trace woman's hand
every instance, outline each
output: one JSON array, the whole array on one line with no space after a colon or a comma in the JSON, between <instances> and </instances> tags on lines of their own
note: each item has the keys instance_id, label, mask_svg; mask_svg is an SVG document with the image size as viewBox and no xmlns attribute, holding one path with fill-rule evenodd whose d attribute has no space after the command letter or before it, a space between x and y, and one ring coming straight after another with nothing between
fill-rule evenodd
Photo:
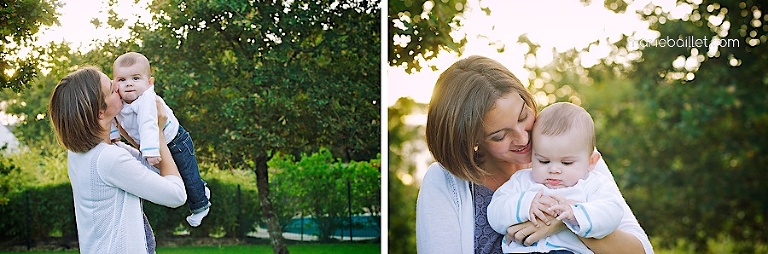
<instances>
[{"instance_id":1,"label":"woman's hand","mask_svg":"<svg viewBox=\"0 0 768 254\"><path fill-rule=\"evenodd\" d=\"M158 126L160 130L161 134L162 134L163 129L168 120L168 117L164 109L165 108L164 106L165 104L162 98L158 96L157 95L155 99L157 110L157 112Z\"/></svg>"},{"instance_id":2,"label":"woman's hand","mask_svg":"<svg viewBox=\"0 0 768 254\"><path fill-rule=\"evenodd\" d=\"M529 221L511 226L507 230L507 234L505 237L507 243L511 243L512 241L525 246L529 246L538 241L550 235L557 233L566 228L566 226L562 222L556 221L554 217L545 214L545 221L554 221L558 223L541 224L535 225Z\"/></svg>"},{"instance_id":3,"label":"woman's hand","mask_svg":"<svg viewBox=\"0 0 768 254\"><path fill-rule=\"evenodd\" d=\"M158 122L159 136L164 137L163 130L167 121L168 121L168 117L164 109L164 102L162 98L157 95L155 99L157 110L157 116ZM147 157L147 161L152 165L158 165L162 160L162 156L155 156L153 157ZM164 141L161 137L160 141Z\"/></svg>"}]
</instances>

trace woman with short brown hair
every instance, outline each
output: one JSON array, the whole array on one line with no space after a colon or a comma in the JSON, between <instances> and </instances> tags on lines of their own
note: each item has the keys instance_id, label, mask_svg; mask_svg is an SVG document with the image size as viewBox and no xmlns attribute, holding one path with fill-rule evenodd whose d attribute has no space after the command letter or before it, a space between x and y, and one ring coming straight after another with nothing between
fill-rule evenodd
<instances>
[{"instance_id":1,"label":"woman with short brown hair","mask_svg":"<svg viewBox=\"0 0 768 254\"><path fill-rule=\"evenodd\" d=\"M104 73L95 68L87 67L78 70L64 77L53 91L50 99L49 110L51 121L59 141L68 151L68 172L73 192L80 253L154 253L155 243L151 228L142 210L141 199L169 207L177 207L184 204L186 200L184 186L174 162L166 145L161 145L161 155L163 159L157 166L159 173L143 159L137 150L120 142L111 142L109 132L112 121L122 108L122 101L115 85ZM164 123L167 117L159 113L159 122Z\"/></svg>"},{"instance_id":2,"label":"woman with short brown hair","mask_svg":"<svg viewBox=\"0 0 768 254\"><path fill-rule=\"evenodd\" d=\"M426 131L427 146L436 160L429 168L423 179L418 195L416 217L416 232L418 253L501 253L501 241L504 236L493 231L486 218L487 207L495 190L505 182L518 170L531 167L531 130L537 114L536 105L531 95L517 78L506 68L495 60L480 56L470 56L455 63L442 73L437 81L428 107ZM594 253L615 253L618 249L623 253L653 253L650 241L627 205L618 229L602 239L580 238ZM507 238L528 245L564 229L565 225L551 217L544 226L536 227L529 221L509 227ZM602 158L594 169L607 175L611 175ZM617 186L616 195L621 195Z\"/></svg>"}]
</instances>

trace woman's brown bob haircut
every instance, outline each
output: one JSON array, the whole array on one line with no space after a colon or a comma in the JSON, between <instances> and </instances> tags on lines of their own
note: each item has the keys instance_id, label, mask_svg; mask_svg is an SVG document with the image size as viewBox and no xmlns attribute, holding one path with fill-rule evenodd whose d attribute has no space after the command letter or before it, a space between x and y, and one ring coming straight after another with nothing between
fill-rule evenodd
<instances>
[{"instance_id":1,"label":"woman's brown bob haircut","mask_svg":"<svg viewBox=\"0 0 768 254\"><path fill-rule=\"evenodd\" d=\"M475 147L481 140L483 136L483 117L493 106L498 99L509 93L515 93L520 95L528 107L534 110L534 117L537 111L535 103L531 95L517 78L505 67L495 60L480 56L471 56L455 63L441 74L435 85L428 108L426 130L426 138L428 147L434 158L452 174L462 179L474 182L478 182L489 173L481 168L482 163L475 151Z\"/></svg>"},{"instance_id":2,"label":"woman's brown bob haircut","mask_svg":"<svg viewBox=\"0 0 768 254\"><path fill-rule=\"evenodd\" d=\"M101 72L95 67L85 67L67 75L57 85L51 95L48 111L51 117L51 121L57 136L59 143L72 152L81 153L88 151L103 141L102 135L105 131L99 123L99 117L100 111L106 109L105 95L102 90L101 83Z\"/></svg>"}]
</instances>

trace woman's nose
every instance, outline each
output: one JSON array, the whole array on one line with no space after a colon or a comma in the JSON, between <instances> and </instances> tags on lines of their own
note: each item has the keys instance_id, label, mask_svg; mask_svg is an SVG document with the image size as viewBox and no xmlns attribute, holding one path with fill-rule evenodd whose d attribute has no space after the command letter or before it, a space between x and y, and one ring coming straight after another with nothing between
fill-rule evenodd
<instances>
[{"instance_id":1,"label":"woman's nose","mask_svg":"<svg viewBox=\"0 0 768 254\"><path fill-rule=\"evenodd\" d=\"M522 146L527 144L529 140L529 135L527 131L525 131L522 127L520 128L516 128L513 133L513 140L512 144L518 146Z\"/></svg>"}]
</instances>

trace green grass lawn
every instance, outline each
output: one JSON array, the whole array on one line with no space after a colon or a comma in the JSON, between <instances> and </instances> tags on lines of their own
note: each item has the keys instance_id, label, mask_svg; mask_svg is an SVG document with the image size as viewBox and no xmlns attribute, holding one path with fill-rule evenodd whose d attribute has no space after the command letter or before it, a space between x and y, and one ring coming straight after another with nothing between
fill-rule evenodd
<instances>
[{"instance_id":1,"label":"green grass lawn","mask_svg":"<svg viewBox=\"0 0 768 254\"><path fill-rule=\"evenodd\" d=\"M334 244L292 244L287 246L291 253L308 254L355 253L380 253L380 243L338 243ZM233 246L206 246L184 247L162 247L157 249L157 254L183 254L190 253L201 254L260 253L272 253L272 249L270 245L235 245ZM52 251L50 252L0 252L0 254L7 253L26 253L30 254L39 253L79 253L76 251Z\"/></svg>"}]
</instances>

